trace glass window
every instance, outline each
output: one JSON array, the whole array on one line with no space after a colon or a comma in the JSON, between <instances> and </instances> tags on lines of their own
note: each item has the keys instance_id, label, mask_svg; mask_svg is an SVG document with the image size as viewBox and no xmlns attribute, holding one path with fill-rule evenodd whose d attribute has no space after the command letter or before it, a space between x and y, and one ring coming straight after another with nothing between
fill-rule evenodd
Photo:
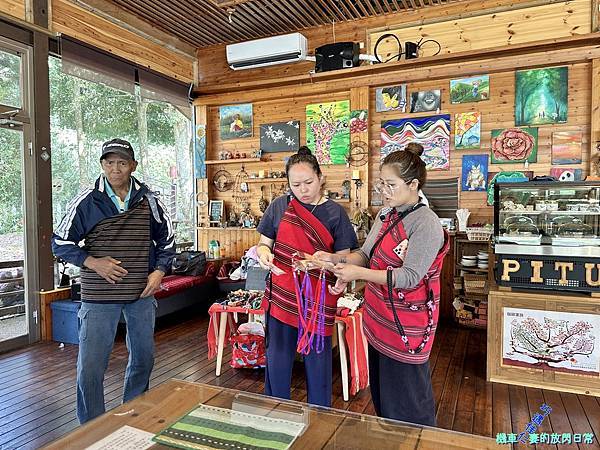
<instances>
[{"instance_id":1,"label":"glass window","mask_svg":"<svg viewBox=\"0 0 600 450\"><path fill-rule=\"evenodd\" d=\"M99 159L101 146L104 141L115 138L127 139L133 146L139 164L134 176L145 183L153 190L161 192L161 199L174 223L177 243L193 242L195 205L193 199L191 121L175 107L168 103L142 97L138 85L133 93L122 91L103 84L84 80L62 72L60 59L51 57L49 62L50 78L53 195L53 215L55 226L60 221L69 202L80 191L91 187L101 172Z\"/></svg>"},{"instance_id":2,"label":"glass window","mask_svg":"<svg viewBox=\"0 0 600 450\"><path fill-rule=\"evenodd\" d=\"M0 50L0 104L13 107L20 108L22 107L21 95L21 59L19 55Z\"/></svg>"}]
</instances>

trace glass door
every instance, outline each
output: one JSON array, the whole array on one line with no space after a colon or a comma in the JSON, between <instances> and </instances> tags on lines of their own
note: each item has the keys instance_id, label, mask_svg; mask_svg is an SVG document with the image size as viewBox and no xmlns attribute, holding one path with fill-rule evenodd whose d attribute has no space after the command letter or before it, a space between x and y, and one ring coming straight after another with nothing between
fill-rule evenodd
<instances>
[{"instance_id":1,"label":"glass door","mask_svg":"<svg viewBox=\"0 0 600 450\"><path fill-rule=\"evenodd\" d=\"M27 152L30 146L29 89L30 48L0 38L0 352L29 343L32 326L35 327L36 321L31 313L27 284L27 265L26 216L25 212L30 201L26 193L25 182L28 178L26 159Z\"/></svg>"}]
</instances>

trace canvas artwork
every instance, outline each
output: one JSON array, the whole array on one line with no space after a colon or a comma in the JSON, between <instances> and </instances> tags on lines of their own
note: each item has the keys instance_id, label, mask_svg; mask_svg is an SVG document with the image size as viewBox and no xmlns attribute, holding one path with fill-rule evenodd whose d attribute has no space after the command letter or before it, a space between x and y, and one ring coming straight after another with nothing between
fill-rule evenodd
<instances>
[{"instance_id":1,"label":"canvas artwork","mask_svg":"<svg viewBox=\"0 0 600 450\"><path fill-rule=\"evenodd\" d=\"M441 90L431 90L427 91L413 92L411 95L410 113L421 112L435 112L440 110L441 106Z\"/></svg>"},{"instance_id":2,"label":"canvas artwork","mask_svg":"<svg viewBox=\"0 0 600 450\"><path fill-rule=\"evenodd\" d=\"M489 75L483 75L481 76L472 77L462 79L450 80L450 100L452 104L475 102L489 100L490 87L489 84Z\"/></svg>"},{"instance_id":3,"label":"canvas artwork","mask_svg":"<svg viewBox=\"0 0 600 450\"><path fill-rule=\"evenodd\" d=\"M198 124L196 127L196 130L194 142L194 168L195 178L201 179L206 178L206 166L205 162L206 156L206 125L202 124Z\"/></svg>"},{"instance_id":4,"label":"canvas artwork","mask_svg":"<svg viewBox=\"0 0 600 450\"><path fill-rule=\"evenodd\" d=\"M252 104L241 104L237 105L220 106L219 110L220 118L220 139L225 140L240 138L252 137L253 133L253 113Z\"/></svg>"},{"instance_id":5,"label":"canvas artwork","mask_svg":"<svg viewBox=\"0 0 600 450\"><path fill-rule=\"evenodd\" d=\"M350 114L350 102L347 100L335 102L316 104L311 104L306 106L306 141L307 145L315 155L320 164L345 164L350 142L350 132L349 128Z\"/></svg>"},{"instance_id":6,"label":"canvas artwork","mask_svg":"<svg viewBox=\"0 0 600 450\"><path fill-rule=\"evenodd\" d=\"M463 191L485 191L487 186L488 166L488 155L463 155L462 160L462 182L461 186Z\"/></svg>"},{"instance_id":7,"label":"canvas artwork","mask_svg":"<svg viewBox=\"0 0 600 450\"><path fill-rule=\"evenodd\" d=\"M580 164L582 161L582 131L565 131L563 132L553 132L552 137L552 159L551 161L553 165L561 165Z\"/></svg>"},{"instance_id":8,"label":"canvas artwork","mask_svg":"<svg viewBox=\"0 0 600 450\"><path fill-rule=\"evenodd\" d=\"M565 182L577 181L581 181L583 177L582 169L568 168L551 168L550 172L550 176L554 177L560 181Z\"/></svg>"},{"instance_id":9,"label":"canvas artwork","mask_svg":"<svg viewBox=\"0 0 600 450\"><path fill-rule=\"evenodd\" d=\"M289 121L287 122L280 122L260 125L260 148L262 152L283 152L296 151L299 149L300 137L300 121Z\"/></svg>"},{"instance_id":10,"label":"canvas artwork","mask_svg":"<svg viewBox=\"0 0 600 450\"><path fill-rule=\"evenodd\" d=\"M503 331L502 362L506 365L594 376L600 376L600 315L593 314L558 312L528 309L508 308L504 307L503 312Z\"/></svg>"},{"instance_id":11,"label":"canvas artwork","mask_svg":"<svg viewBox=\"0 0 600 450\"><path fill-rule=\"evenodd\" d=\"M480 149L481 115L479 112L466 112L464 113L459 113L455 114L455 124L454 128L455 140L455 150L475 149Z\"/></svg>"},{"instance_id":12,"label":"canvas artwork","mask_svg":"<svg viewBox=\"0 0 600 450\"><path fill-rule=\"evenodd\" d=\"M426 164L428 170L449 170L450 115L438 115L426 117L391 120L382 122L381 159L392 151L403 150L408 143L413 142L422 144L424 148L424 152L422 158Z\"/></svg>"},{"instance_id":13,"label":"canvas artwork","mask_svg":"<svg viewBox=\"0 0 600 450\"><path fill-rule=\"evenodd\" d=\"M497 182L505 183L512 182L525 182L530 180L534 177L533 171L504 171L500 172L488 172L487 193L487 204L491 206L494 205L494 187Z\"/></svg>"},{"instance_id":14,"label":"canvas artwork","mask_svg":"<svg viewBox=\"0 0 600 450\"><path fill-rule=\"evenodd\" d=\"M383 112L393 110L398 110L404 112L406 111L407 101L407 93L406 84L401 85L384 87L376 89L376 112Z\"/></svg>"},{"instance_id":15,"label":"canvas artwork","mask_svg":"<svg viewBox=\"0 0 600 450\"><path fill-rule=\"evenodd\" d=\"M366 132L368 128L368 110L364 110L355 110L351 111L350 116L350 121L349 125L351 134Z\"/></svg>"},{"instance_id":16,"label":"canvas artwork","mask_svg":"<svg viewBox=\"0 0 600 450\"><path fill-rule=\"evenodd\" d=\"M504 163L537 162L538 132L538 128L510 128L508 129L496 129L491 131L491 162L495 164Z\"/></svg>"},{"instance_id":17,"label":"canvas artwork","mask_svg":"<svg viewBox=\"0 0 600 450\"><path fill-rule=\"evenodd\" d=\"M563 67L517 71L515 75L515 126L566 123L568 114L568 67Z\"/></svg>"}]
</instances>

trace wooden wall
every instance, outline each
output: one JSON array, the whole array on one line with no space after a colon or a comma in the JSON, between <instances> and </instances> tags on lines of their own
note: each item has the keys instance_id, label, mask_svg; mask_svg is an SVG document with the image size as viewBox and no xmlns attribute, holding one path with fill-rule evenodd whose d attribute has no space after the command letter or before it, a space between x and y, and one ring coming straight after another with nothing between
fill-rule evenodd
<instances>
[{"instance_id":1,"label":"wooden wall","mask_svg":"<svg viewBox=\"0 0 600 450\"><path fill-rule=\"evenodd\" d=\"M351 94L361 89L368 99L366 103L369 110L369 129L368 138L370 155L368 169L363 166L360 173L372 181L377 178L379 170L381 122L386 120L427 115L395 112L375 113L375 90L379 86L407 83L408 93L436 88L442 90L442 107L440 113L450 114L453 122L455 112L480 111L482 116L481 148L477 150L454 150L454 123L451 127L450 169L446 171L429 171L429 179L461 177L462 157L467 154L490 154L491 129L514 127L514 100L515 70L551 66L569 66L569 104L568 123L539 126L538 161L525 168L523 164L490 164L489 171L530 170L536 175L548 175L551 168L551 144L553 131L581 130L583 137L583 163L573 167L583 169L584 177L588 172L591 127L593 114L599 114L600 108L592 93L598 90L599 69L593 71L592 67L600 56L600 36L591 35L578 37L505 47L501 49L474 51L410 62L404 62L331 73L322 79L290 77L287 85L280 79L270 88L259 79L253 91L250 82L238 91L202 96L196 100L197 110L206 110L208 159L215 159L221 150L248 152L258 147L258 126L263 123L295 119L301 121L301 144L305 142L305 106L310 103L357 98ZM218 137L218 105L251 102L254 106L254 137L235 141L221 141ZM477 103L451 105L449 98L449 84L451 79L486 73L490 76L490 100ZM460 206L471 210L471 223L477 221L492 222L494 210L486 205L486 192L460 192ZM328 166L323 169L328 178L328 186L337 186L350 171L343 166ZM260 168L278 166L275 170L284 170L281 156L274 161L246 164L246 170L251 173ZM209 199L223 199L228 206L234 204L231 192L219 193L208 187ZM253 212L258 215L257 201L260 195L257 184L251 184ZM234 176L242 165L238 163L223 165ZM209 165L207 185L218 166ZM237 250L232 247L230 256L237 257ZM354 208L352 203L347 207L350 211ZM351 109L359 108L351 102ZM368 200L362 196L361 203Z\"/></svg>"},{"instance_id":2,"label":"wooden wall","mask_svg":"<svg viewBox=\"0 0 600 450\"><path fill-rule=\"evenodd\" d=\"M566 2L546 2L542 5L487 13L483 10L476 16L405 26L387 27L369 32L369 53L374 53L374 45L383 34L394 34L402 42L435 39L442 45L442 53L452 53L508 45L589 33L592 27L591 0L574 0ZM392 38L386 38L379 45L378 52L384 60L398 53L396 41ZM423 45L423 55L431 55L438 47L431 43Z\"/></svg>"},{"instance_id":3,"label":"wooden wall","mask_svg":"<svg viewBox=\"0 0 600 450\"><path fill-rule=\"evenodd\" d=\"M364 43L366 50L374 40L369 35L388 30L405 29L411 41L418 40L421 33L440 40L445 52L464 51L469 45L472 49L501 46L507 43L528 42L568 36L579 33L591 32L591 23L597 14L592 15L592 5L596 0L557 1L553 0L468 0L459 2L418 9L361 20L300 30L308 39L309 53L313 53L315 48L333 42L351 41ZM314 63L302 63L239 71L233 71L227 67L224 44L198 49L198 92L210 92L211 86L254 80L262 80L306 74L314 68Z\"/></svg>"},{"instance_id":4,"label":"wooden wall","mask_svg":"<svg viewBox=\"0 0 600 450\"><path fill-rule=\"evenodd\" d=\"M108 52L186 83L194 81L196 60L193 49L189 48L186 53L182 50L177 50L164 42L169 38L161 35L156 39L147 33L137 32L131 27L127 29L110 20L106 19L67 0L49 0L51 21L50 30L73 37ZM0 12L13 16L22 20L26 20L26 0L0 0ZM92 3L99 0L91 0Z\"/></svg>"}]
</instances>

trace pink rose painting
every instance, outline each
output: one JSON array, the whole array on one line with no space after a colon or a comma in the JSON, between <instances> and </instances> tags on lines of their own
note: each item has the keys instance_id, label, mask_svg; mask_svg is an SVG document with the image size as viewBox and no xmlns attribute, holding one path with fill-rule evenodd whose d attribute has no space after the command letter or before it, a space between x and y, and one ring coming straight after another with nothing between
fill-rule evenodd
<instances>
[{"instance_id":1,"label":"pink rose painting","mask_svg":"<svg viewBox=\"0 0 600 450\"><path fill-rule=\"evenodd\" d=\"M503 129L492 130L491 135L491 159L493 164L504 163L537 162L537 152L538 128L509 128L502 130Z\"/></svg>"}]
</instances>

